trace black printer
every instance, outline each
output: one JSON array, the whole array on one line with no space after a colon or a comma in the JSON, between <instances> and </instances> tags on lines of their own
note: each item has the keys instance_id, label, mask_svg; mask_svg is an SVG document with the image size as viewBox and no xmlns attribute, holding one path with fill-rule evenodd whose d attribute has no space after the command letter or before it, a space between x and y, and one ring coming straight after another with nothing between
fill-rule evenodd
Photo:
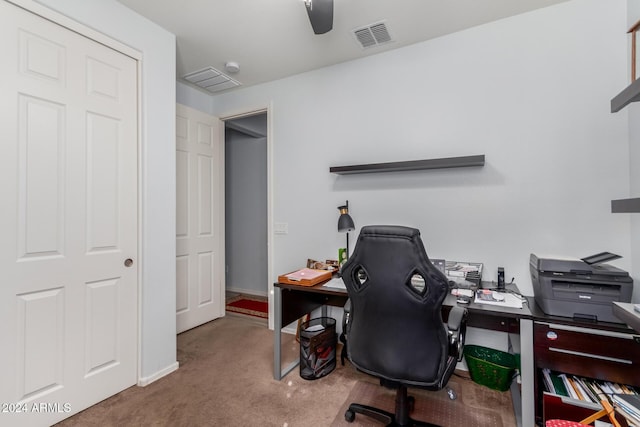
<instances>
[{"instance_id":1,"label":"black printer","mask_svg":"<svg viewBox=\"0 0 640 427\"><path fill-rule=\"evenodd\" d=\"M589 320L622 323L612 312L612 302L631 302L633 287L633 280L627 272L612 266L601 263L621 257L607 252L603 252L592 256L580 259L567 259L545 258L530 254L530 270L535 296L535 300L545 314Z\"/></svg>"}]
</instances>

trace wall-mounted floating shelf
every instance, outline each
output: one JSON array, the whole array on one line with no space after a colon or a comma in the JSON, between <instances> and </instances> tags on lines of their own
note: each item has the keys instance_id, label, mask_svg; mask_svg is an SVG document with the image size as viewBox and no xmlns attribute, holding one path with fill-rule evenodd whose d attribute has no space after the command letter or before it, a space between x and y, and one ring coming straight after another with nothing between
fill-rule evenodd
<instances>
[{"instance_id":1,"label":"wall-mounted floating shelf","mask_svg":"<svg viewBox=\"0 0 640 427\"><path fill-rule=\"evenodd\" d=\"M611 213L640 213L640 198L631 198L627 199L611 200Z\"/></svg>"},{"instance_id":2,"label":"wall-mounted floating shelf","mask_svg":"<svg viewBox=\"0 0 640 427\"><path fill-rule=\"evenodd\" d=\"M638 37L640 34L640 19L626 32L631 35L632 42L631 45L631 77L632 83L611 100L611 113L617 112L632 102L640 101L640 79L638 79L637 66L637 53Z\"/></svg>"},{"instance_id":3,"label":"wall-mounted floating shelf","mask_svg":"<svg viewBox=\"0 0 640 427\"><path fill-rule=\"evenodd\" d=\"M627 105L632 102L640 101L640 79L637 79L617 95L611 100L611 112L613 113L617 112L623 108Z\"/></svg>"},{"instance_id":4,"label":"wall-mounted floating shelf","mask_svg":"<svg viewBox=\"0 0 640 427\"><path fill-rule=\"evenodd\" d=\"M469 167L479 167L484 166L485 160L485 155L475 155L471 156L466 156L445 158L418 160L367 164L340 166L330 167L330 173L343 174L354 174L384 172L411 171L433 169Z\"/></svg>"}]
</instances>

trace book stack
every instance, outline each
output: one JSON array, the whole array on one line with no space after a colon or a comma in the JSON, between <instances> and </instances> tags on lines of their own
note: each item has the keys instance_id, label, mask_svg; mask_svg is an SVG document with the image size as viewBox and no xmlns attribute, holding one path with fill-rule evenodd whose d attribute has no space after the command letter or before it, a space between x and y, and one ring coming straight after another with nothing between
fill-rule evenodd
<instances>
[{"instance_id":1,"label":"book stack","mask_svg":"<svg viewBox=\"0 0 640 427\"><path fill-rule=\"evenodd\" d=\"M482 278L483 263L449 261L445 261L445 271L447 275L452 278L461 278L474 284L480 286Z\"/></svg>"},{"instance_id":2,"label":"book stack","mask_svg":"<svg viewBox=\"0 0 640 427\"><path fill-rule=\"evenodd\" d=\"M608 381L604 381L581 377L552 371L548 369L543 369L542 372L544 384L546 391L554 394L588 402L599 404L602 400L606 400L614 406L618 412L626 418L630 426L640 427L640 400L639 389L631 386Z\"/></svg>"},{"instance_id":3,"label":"book stack","mask_svg":"<svg viewBox=\"0 0 640 427\"><path fill-rule=\"evenodd\" d=\"M627 421L630 426L640 426L640 397L636 394L614 394L612 398L617 411L626 418Z\"/></svg>"}]
</instances>

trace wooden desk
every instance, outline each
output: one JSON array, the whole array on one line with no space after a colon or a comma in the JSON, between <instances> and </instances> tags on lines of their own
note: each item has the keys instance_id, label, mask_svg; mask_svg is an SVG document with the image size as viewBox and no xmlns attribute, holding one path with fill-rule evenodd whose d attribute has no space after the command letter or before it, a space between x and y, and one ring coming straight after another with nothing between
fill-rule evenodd
<instances>
[{"instance_id":1,"label":"wooden desk","mask_svg":"<svg viewBox=\"0 0 640 427\"><path fill-rule=\"evenodd\" d=\"M532 427L535 418L533 338L533 320L528 305L534 301L530 297L522 309L510 308L472 303L467 306L469 316L467 326L518 334L520 338L521 370L522 382L519 393L514 393L514 404L518 426ZM322 283L311 287L274 283L274 362L273 375L276 380L280 380L299 364L299 359L282 369L281 357L282 327L319 308L323 308L322 315L326 316L328 306L343 307L348 298L346 290L324 287ZM443 304L443 317L446 321L450 309L457 304L455 296L448 295ZM518 291L516 285L508 285L507 289ZM518 385L514 383L512 390L517 389Z\"/></svg>"}]
</instances>

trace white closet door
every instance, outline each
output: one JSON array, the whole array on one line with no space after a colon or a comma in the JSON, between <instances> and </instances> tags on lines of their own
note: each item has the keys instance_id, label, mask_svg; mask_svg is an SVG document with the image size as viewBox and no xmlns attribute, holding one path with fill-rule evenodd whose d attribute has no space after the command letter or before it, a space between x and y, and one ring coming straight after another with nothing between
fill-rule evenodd
<instances>
[{"instance_id":1,"label":"white closet door","mask_svg":"<svg viewBox=\"0 0 640 427\"><path fill-rule=\"evenodd\" d=\"M138 244L137 205L137 61L54 23L0 0L0 50L4 58L0 63L0 198L2 205L0 212L0 331L3 344L0 356L0 402L8 405L0 416L0 425L49 425L137 383Z\"/></svg>"},{"instance_id":2,"label":"white closet door","mask_svg":"<svg viewBox=\"0 0 640 427\"><path fill-rule=\"evenodd\" d=\"M177 281L176 307L177 317L177 332L184 331L220 317L224 314L225 273L224 268L224 150L223 123L215 117L177 103L176 141L177 199L177 256L176 261Z\"/></svg>"}]
</instances>

